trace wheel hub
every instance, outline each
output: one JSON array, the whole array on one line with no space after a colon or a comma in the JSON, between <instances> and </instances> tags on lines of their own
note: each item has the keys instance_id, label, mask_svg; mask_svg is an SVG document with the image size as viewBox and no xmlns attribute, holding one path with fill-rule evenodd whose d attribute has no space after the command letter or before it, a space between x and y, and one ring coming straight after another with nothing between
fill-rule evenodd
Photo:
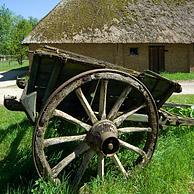
<instances>
[{"instance_id":1,"label":"wheel hub","mask_svg":"<svg viewBox=\"0 0 194 194\"><path fill-rule=\"evenodd\" d=\"M118 134L116 126L110 121L106 120L104 120L95 124L92 128L88 133L86 139L87 143L94 149L101 152L106 156L110 156L113 155L119 150L120 144L118 140Z\"/></svg>"}]
</instances>

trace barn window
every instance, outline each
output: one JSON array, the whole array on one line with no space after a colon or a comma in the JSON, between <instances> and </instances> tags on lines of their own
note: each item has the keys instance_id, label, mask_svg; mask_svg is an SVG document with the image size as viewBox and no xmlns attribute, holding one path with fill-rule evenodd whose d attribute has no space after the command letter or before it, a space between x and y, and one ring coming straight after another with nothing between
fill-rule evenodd
<instances>
[{"instance_id":1,"label":"barn window","mask_svg":"<svg viewBox=\"0 0 194 194\"><path fill-rule=\"evenodd\" d=\"M130 54L129 52L130 56L135 56L139 54L138 49L139 48L130 48Z\"/></svg>"}]
</instances>

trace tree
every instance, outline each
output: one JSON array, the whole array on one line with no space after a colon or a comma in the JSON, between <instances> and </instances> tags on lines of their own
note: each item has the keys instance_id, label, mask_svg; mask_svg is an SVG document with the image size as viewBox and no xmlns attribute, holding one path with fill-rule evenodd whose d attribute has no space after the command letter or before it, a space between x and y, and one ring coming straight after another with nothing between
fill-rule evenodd
<instances>
[{"instance_id":1,"label":"tree","mask_svg":"<svg viewBox=\"0 0 194 194\"><path fill-rule=\"evenodd\" d=\"M22 19L15 25L14 34L13 32L14 37L12 38L13 42L13 47L14 55L18 56L17 57L18 63L21 64L22 64L24 57L27 56L27 47L21 44L22 41L28 34L32 29L32 25L31 24L28 20L24 19Z\"/></svg>"},{"instance_id":2,"label":"tree","mask_svg":"<svg viewBox=\"0 0 194 194\"><path fill-rule=\"evenodd\" d=\"M8 9L4 7L6 6L1 6L0 9L0 54L10 54L11 51L9 50L11 46L12 38L11 40L12 34L12 32L14 28L14 18L13 13Z\"/></svg>"},{"instance_id":3,"label":"tree","mask_svg":"<svg viewBox=\"0 0 194 194\"><path fill-rule=\"evenodd\" d=\"M38 21L36 18L30 17L27 19L25 19L21 16L17 16L7 8L4 6L0 6L0 54L11 55L16 55L19 64L22 64L22 62L25 56L27 56L27 50L26 46L21 45L21 42L28 34L37 23Z\"/></svg>"},{"instance_id":4,"label":"tree","mask_svg":"<svg viewBox=\"0 0 194 194\"><path fill-rule=\"evenodd\" d=\"M30 16L28 19L29 22L32 26L33 29L37 24L38 22L38 19Z\"/></svg>"}]
</instances>

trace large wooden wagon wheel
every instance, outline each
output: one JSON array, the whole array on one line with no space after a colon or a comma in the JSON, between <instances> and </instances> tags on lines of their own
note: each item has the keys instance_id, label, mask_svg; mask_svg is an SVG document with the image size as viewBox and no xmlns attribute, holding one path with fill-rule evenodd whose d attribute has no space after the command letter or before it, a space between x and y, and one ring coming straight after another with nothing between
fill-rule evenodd
<instances>
[{"instance_id":1,"label":"large wooden wagon wheel","mask_svg":"<svg viewBox=\"0 0 194 194\"><path fill-rule=\"evenodd\" d=\"M153 153L157 139L158 123L158 112L154 100L144 85L137 79L129 74L114 70L103 69L89 71L76 76L61 85L49 98L38 119L33 141L33 154L35 165L40 176L48 176L54 179L69 177L73 185L79 185L81 181L87 181L88 177L97 175L103 178L106 172L121 173L127 177L130 169L134 164L145 165L150 159ZM137 119L140 117L144 119Z\"/></svg>"}]
</instances>

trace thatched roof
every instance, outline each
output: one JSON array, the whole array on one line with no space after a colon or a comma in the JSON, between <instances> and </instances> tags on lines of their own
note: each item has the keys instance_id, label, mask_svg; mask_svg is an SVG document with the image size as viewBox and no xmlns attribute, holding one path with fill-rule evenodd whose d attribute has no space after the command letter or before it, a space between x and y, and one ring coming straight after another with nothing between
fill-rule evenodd
<instances>
[{"instance_id":1,"label":"thatched roof","mask_svg":"<svg viewBox=\"0 0 194 194\"><path fill-rule=\"evenodd\" d=\"M29 36L24 39L23 43L104 43L189 43L194 42L194 0L62 0L46 17L42 19L29 35Z\"/></svg>"}]
</instances>

